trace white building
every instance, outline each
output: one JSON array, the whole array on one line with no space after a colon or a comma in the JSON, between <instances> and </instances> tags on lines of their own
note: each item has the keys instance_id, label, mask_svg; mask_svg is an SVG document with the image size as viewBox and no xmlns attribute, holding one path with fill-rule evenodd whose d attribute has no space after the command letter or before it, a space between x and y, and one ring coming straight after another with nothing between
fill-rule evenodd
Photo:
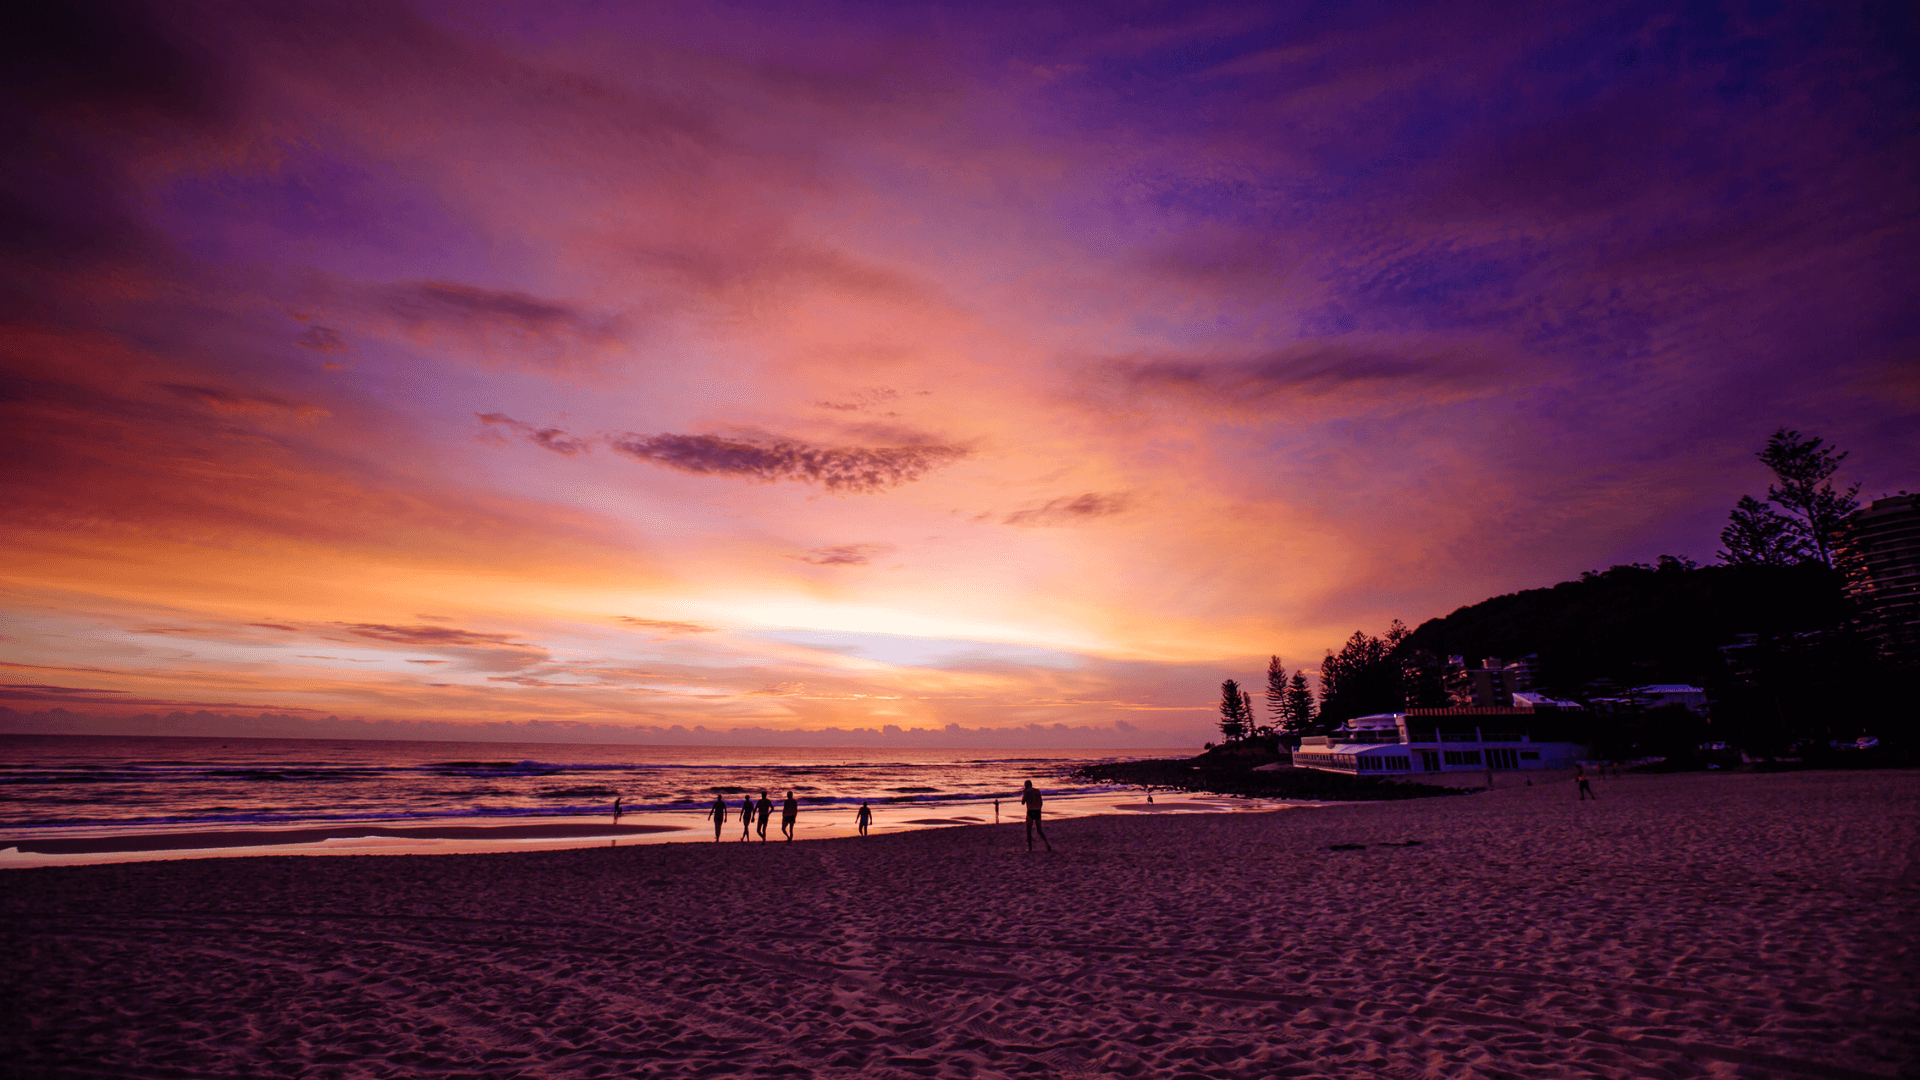
<instances>
[{"instance_id":1,"label":"white building","mask_svg":"<svg viewBox=\"0 0 1920 1080\"><path fill-rule=\"evenodd\" d=\"M1356 718L1346 727L1329 735L1305 737L1293 755L1294 766L1359 775L1406 776L1445 772L1529 770L1571 768L1584 756L1585 747L1570 742L1534 742L1526 733L1498 729L1494 724L1525 719L1529 710L1478 708L1451 710L1418 710L1409 725L1409 714L1395 713Z\"/></svg>"}]
</instances>

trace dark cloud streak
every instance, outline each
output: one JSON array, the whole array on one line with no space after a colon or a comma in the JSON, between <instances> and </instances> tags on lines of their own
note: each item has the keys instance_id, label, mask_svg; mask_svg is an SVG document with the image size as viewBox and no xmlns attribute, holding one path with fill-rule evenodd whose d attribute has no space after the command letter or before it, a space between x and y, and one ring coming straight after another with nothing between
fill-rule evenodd
<instances>
[{"instance_id":1,"label":"dark cloud streak","mask_svg":"<svg viewBox=\"0 0 1920 1080\"><path fill-rule=\"evenodd\" d=\"M1249 357L1212 360L1180 357L1107 361L1105 371L1131 390L1185 392L1250 403L1281 395L1302 398L1346 397L1389 399L1411 394L1457 393L1489 388L1500 380L1499 364L1480 356L1413 355L1315 342Z\"/></svg>"},{"instance_id":2,"label":"dark cloud streak","mask_svg":"<svg viewBox=\"0 0 1920 1080\"><path fill-rule=\"evenodd\" d=\"M500 413L475 414L479 420L491 427L505 428L517 434L523 439L548 450L570 457L590 450L594 439L569 437L564 430L556 428L538 428Z\"/></svg>"},{"instance_id":3,"label":"dark cloud streak","mask_svg":"<svg viewBox=\"0 0 1920 1080\"><path fill-rule=\"evenodd\" d=\"M785 440L764 442L710 435L665 434L648 436L629 433L609 438L610 448L634 458L695 475L722 476L764 483L787 481L815 484L835 493L874 493L908 483L968 455L967 449L949 445L874 447L819 447Z\"/></svg>"},{"instance_id":4,"label":"dark cloud streak","mask_svg":"<svg viewBox=\"0 0 1920 1080\"><path fill-rule=\"evenodd\" d=\"M1109 494L1090 492L1074 497L1059 497L1039 505L1020 509L1007 515L1001 522L1006 525L1028 527L1043 527L1069 525L1122 513L1130 507L1131 500L1127 495L1119 493Z\"/></svg>"},{"instance_id":5,"label":"dark cloud streak","mask_svg":"<svg viewBox=\"0 0 1920 1080\"><path fill-rule=\"evenodd\" d=\"M414 645L478 647L520 646L524 643L514 642L507 635L476 632L447 627L352 623L339 623L338 626L359 637Z\"/></svg>"},{"instance_id":6,"label":"dark cloud streak","mask_svg":"<svg viewBox=\"0 0 1920 1080\"><path fill-rule=\"evenodd\" d=\"M506 430L535 445L571 458L601 443L618 453L667 468L695 475L729 477L764 483L787 481L815 484L835 493L875 493L918 480L926 474L969 455L965 447L934 443L916 445L823 447L787 440L763 440L687 434L574 436L559 428L538 428L501 413L474 414L487 426Z\"/></svg>"}]
</instances>

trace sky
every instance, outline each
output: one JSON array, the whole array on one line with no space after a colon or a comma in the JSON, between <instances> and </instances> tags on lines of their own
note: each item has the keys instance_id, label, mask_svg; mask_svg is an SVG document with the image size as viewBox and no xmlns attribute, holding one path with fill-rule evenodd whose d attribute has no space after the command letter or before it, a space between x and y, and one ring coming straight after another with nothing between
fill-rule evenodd
<instances>
[{"instance_id":1,"label":"sky","mask_svg":"<svg viewBox=\"0 0 1920 1080\"><path fill-rule=\"evenodd\" d=\"M1270 654L1308 672L1347 636L1667 552L1711 562L1728 509L1769 479L1752 454L1783 424L1851 451L1841 476L1871 498L1920 484L1920 17L1902 4L1200 4L462 3L9 4L0 38L0 414L5 424L0 707L116 716L177 711L421 722L586 724L716 742L923 740L963 744L1190 745L1209 733L1221 678L1260 682Z\"/></svg>"}]
</instances>

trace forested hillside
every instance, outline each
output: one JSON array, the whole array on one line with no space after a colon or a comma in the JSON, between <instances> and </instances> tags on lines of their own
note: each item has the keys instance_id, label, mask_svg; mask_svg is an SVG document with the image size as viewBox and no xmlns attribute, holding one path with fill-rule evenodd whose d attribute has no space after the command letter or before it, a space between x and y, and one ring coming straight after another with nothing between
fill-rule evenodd
<instances>
[{"instance_id":1,"label":"forested hillside","mask_svg":"<svg viewBox=\"0 0 1920 1080\"><path fill-rule=\"evenodd\" d=\"M1538 687L1554 696L1583 697L1610 684L1620 687L1667 681L1707 685L1723 681L1728 668L1720 648L1749 633L1769 637L1830 630L1844 623L1848 611L1837 572L1815 561L1786 566L1691 566L1681 560L1663 559L1659 565L1624 565L1552 586L1492 598L1419 625L1406 640L1405 648L1425 650L1440 657L1458 653L1474 663L1490 655L1510 660L1536 653Z\"/></svg>"}]
</instances>

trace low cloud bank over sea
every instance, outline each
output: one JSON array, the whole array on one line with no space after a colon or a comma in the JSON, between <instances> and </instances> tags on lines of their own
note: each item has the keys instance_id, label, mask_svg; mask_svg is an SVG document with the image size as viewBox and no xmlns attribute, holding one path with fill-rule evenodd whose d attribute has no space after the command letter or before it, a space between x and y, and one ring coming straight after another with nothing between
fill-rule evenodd
<instances>
[{"instance_id":1,"label":"low cloud bank over sea","mask_svg":"<svg viewBox=\"0 0 1920 1080\"><path fill-rule=\"evenodd\" d=\"M869 727L782 729L753 726L630 725L537 719L481 722L374 720L312 717L266 712L250 715L206 711L150 713L121 717L79 713L60 708L31 713L0 707L0 734L37 735L168 736L227 738L343 738L347 739L768 747L787 746L892 746L915 747L1165 749L1199 745L1207 733L1197 726L1188 739L1162 730L1146 730L1119 719L1108 725L1029 724L1020 726L967 728L955 723L933 728Z\"/></svg>"}]
</instances>

